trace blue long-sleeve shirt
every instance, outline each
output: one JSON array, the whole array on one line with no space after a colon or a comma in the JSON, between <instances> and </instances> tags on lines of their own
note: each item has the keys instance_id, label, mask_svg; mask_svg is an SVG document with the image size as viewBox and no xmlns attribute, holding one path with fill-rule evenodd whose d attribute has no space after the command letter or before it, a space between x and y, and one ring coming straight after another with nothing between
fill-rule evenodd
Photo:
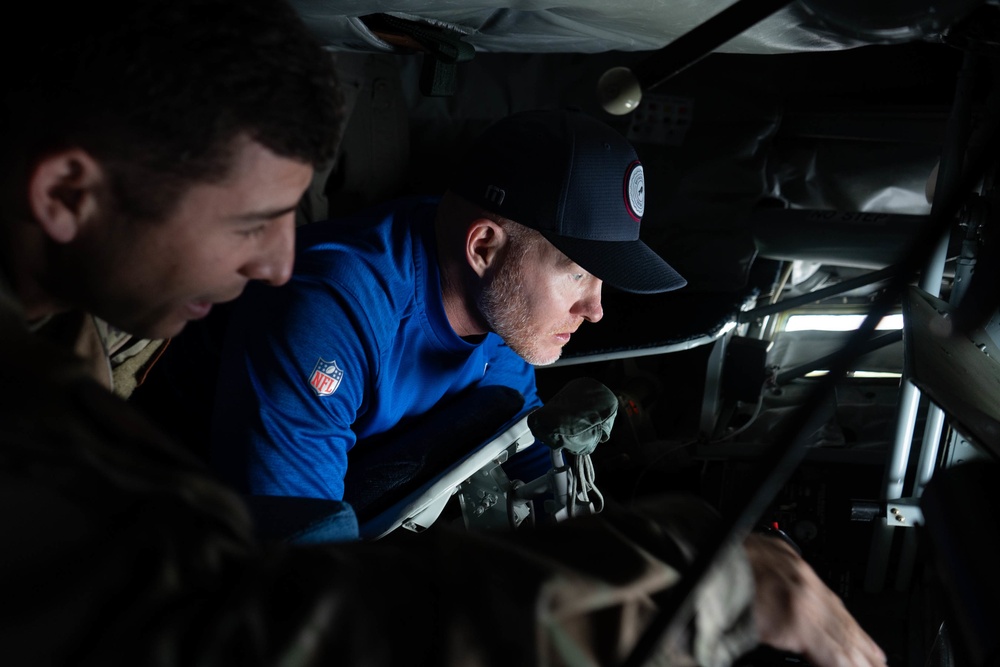
<instances>
[{"instance_id":1,"label":"blue long-sleeve shirt","mask_svg":"<svg viewBox=\"0 0 1000 667\"><path fill-rule=\"evenodd\" d=\"M435 199L422 198L393 202L351 219L309 224L299 229L294 276L283 288L252 285L234 306L223 349L213 421L212 462L227 479L248 493L342 499L349 450L407 420L422 415L442 400L475 386L502 385L517 389L525 398L525 410L538 406L533 368L491 333L472 343L456 335L444 313L434 239ZM547 469L547 451L536 445L520 465L536 471Z\"/></svg>"}]
</instances>

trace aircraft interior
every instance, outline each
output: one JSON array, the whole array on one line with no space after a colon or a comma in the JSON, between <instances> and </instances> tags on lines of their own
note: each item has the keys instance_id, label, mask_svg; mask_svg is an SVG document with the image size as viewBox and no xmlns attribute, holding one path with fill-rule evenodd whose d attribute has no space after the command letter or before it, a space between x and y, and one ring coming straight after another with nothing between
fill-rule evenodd
<instances>
[{"instance_id":1,"label":"aircraft interior","mask_svg":"<svg viewBox=\"0 0 1000 667\"><path fill-rule=\"evenodd\" d=\"M679 292L642 296L604 290L604 321L582 326L554 365L535 369L540 395L546 401L576 378L593 378L612 391L619 411L609 435L593 452L594 480L606 502L624 505L665 492L696 493L716 506L733 532L764 525L785 533L897 665L1000 665L1000 581L988 560L1000 543L996 514L1000 444L1000 336L997 235L1000 10L995 2L840 3L822 2L594 2L481 2L300 0L294 4L331 51L341 73L349 117L337 162L317 177L300 213L302 223L342 215L400 195L440 193L468 141L497 118L531 108L576 107L614 126L633 143L644 165L648 192L641 236L689 281ZM804 664L800 658L761 650L742 659L741 665ZM460 521L454 498L439 516ZM462 478L480 470L490 455L463 468ZM391 527L414 528L406 516Z\"/></svg>"}]
</instances>

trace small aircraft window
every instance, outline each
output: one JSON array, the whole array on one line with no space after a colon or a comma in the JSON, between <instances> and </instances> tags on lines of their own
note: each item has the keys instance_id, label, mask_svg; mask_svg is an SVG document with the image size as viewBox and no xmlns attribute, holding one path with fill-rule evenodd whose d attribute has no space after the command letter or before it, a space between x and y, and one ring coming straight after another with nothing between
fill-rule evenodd
<instances>
[{"instance_id":1,"label":"small aircraft window","mask_svg":"<svg viewBox=\"0 0 1000 667\"><path fill-rule=\"evenodd\" d=\"M811 357L817 365L808 372L803 372L801 377L815 377L824 375L828 372L824 365L827 357L845 343L850 332L859 328L867 315L856 308L838 309L834 307L831 312L814 308L788 312L777 322L778 330L774 337L775 347L771 359L783 367L796 366L807 363ZM886 342L886 346L862 356L854 369L846 374L852 378L901 378L902 361L901 342ZM902 313L894 313L885 316L876 326L877 331L900 331L903 327Z\"/></svg>"},{"instance_id":2,"label":"small aircraft window","mask_svg":"<svg viewBox=\"0 0 1000 667\"><path fill-rule=\"evenodd\" d=\"M861 370L847 371L846 377L855 378L869 378L873 379L882 378L900 378L902 373L896 372L870 371ZM825 376L829 371L825 369L818 369L807 373L803 376L808 378Z\"/></svg>"},{"instance_id":3,"label":"small aircraft window","mask_svg":"<svg viewBox=\"0 0 1000 667\"><path fill-rule=\"evenodd\" d=\"M796 331L852 331L858 329L866 316L862 314L793 314L786 319L782 330L787 332ZM877 330L899 330L903 328L902 314L884 316L876 327Z\"/></svg>"}]
</instances>

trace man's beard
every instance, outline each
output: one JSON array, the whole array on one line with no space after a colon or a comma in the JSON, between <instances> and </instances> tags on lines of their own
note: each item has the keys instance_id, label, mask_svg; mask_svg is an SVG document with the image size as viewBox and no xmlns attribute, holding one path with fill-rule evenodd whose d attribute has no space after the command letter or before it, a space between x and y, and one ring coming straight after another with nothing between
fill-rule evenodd
<instances>
[{"instance_id":1,"label":"man's beard","mask_svg":"<svg viewBox=\"0 0 1000 667\"><path fill-rule=\"evenodd\" d=\"M482 316L492 331L501 337L512 350L532 365L546 365L554 363L561 354L561 348L553 354L544 352L538 342L538 335L533 330L529 306L524 291L524 285L520 277L522 254L513 252L507 255L499 269L479 295L477 303Z\"/></svg>"}]
</instances>

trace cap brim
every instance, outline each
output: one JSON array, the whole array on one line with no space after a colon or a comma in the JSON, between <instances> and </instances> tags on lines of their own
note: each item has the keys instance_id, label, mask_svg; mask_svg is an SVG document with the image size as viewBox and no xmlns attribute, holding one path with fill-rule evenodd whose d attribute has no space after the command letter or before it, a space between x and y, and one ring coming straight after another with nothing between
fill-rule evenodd
<instances>
[{"instance_id":1,"label":"cap brim","mask_svg":"<svg viewBox=\"0 0 1000 667\"><path fill-rule=\"evenodd\" d=\"M584 269L607 284L626 292L645 294L660 293L679 289L688 283L683 277L641 240L627 241L593 241L542 233L551 243Z\"/></svg>"}]
</instances>

